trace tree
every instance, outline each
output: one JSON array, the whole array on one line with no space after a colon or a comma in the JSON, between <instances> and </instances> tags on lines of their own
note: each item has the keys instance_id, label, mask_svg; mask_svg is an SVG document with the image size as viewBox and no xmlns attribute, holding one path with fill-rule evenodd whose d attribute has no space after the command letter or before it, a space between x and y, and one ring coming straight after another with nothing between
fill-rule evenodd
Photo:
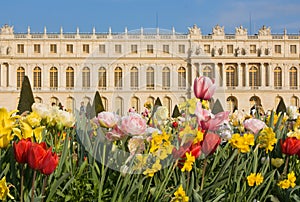
<instances>
[{"instance_id":1,"label":"tree","mask_svg":"<svg viewBox=\"0 0 300 202\"><path fill-rule=\"evenodd\" d=\"M96 91L93 102L92 106L91 117L89 118L92 118L98 115L98 113L103 112L101 111L105 111L100 95L98 91Z\"/></svg>"},{"instance_id":2,"label":"tree","mask_svg":"<svg viewBox=\"0 0 300 202\"><path fill-rule=\"evenodd\" d=\"M276 113L279 114L279 112L284 113L287 111L286 108L286 106L283 99L281 98L276 110Z\"/></svg>"},{"instance_id":3,"label":"tree","mask_svg":"<svg viewBox=\"0 0 300 202\"><path fill-rule=\"evenodd\" d=\"M216 114L220 112L223 112L224 110L220 101L219 100L218 98L214 104L212 111L213 114Z\"/></svg>"},{"instance_id":4,"label":"tree","mask_svg":"<svg viewBox=\"0 0 300 202\"><path fill-rule=\"evenodd\" d=\"M176 118L180 116L181 116L181 114L177 105L176 104L173 110L172 117L172 118Z\"/></svg>"},{"instance_id":5,"label":"tree","mask_svg":"<svg viewBox=\"0 0 300 202\"><path fill-rule=\"evenodd\" d=\"M28 76L25 75L23 80L21 89L20 93L20 97L17 109L19 110L18 114L21 114L27 111L29 112L33 112L32 111L31 107L35 101L34 100L33 92L32 91L30 82Z\"/></svg>"}]
</instances>

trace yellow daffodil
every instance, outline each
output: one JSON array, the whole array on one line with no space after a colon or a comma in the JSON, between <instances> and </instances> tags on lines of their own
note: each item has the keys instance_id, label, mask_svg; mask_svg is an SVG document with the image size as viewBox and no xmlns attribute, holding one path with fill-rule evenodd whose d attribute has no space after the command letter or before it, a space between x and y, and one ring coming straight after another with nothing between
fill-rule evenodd
<instances>
[{"instance_id":1,"label":"yellow daffodil","mask_svg":"<svg viewBox=\"0 0 300 202\"><path fill-rule=\"evenodd\" d=\"M256 173L258 174L254 173L251 173L247 178L248 185L250 186L254 186L256 184L257 186L261 184L262 183L264 178L263 177L261 174L262 173Z\"/></svg>"},{"instance_id":2,"label":"yellow daffodil","mask_svg":"<svg viewBox=\"0 0 300 202\"><path fill-rule=\"evenodd\" d=\"M280 183L276 184L281 188L283 189L294 188L296 186L295 181L296 181L296 177L294 171L290 172L288 175L288 179L282 180L278 182Z\"/></svg>"},{"instance_id":3,"label":"yellow daffodil","mask_svg":"<svg viewBox=\"0 0 300 202\"><path fill-rule=\"evenodd\" d=\"M240 134L236 133L235 135L234 133L229 141L229 142L233 148L237 148L241 153L246 153L250 152L250 145L253 146L254 144L254 135L250 133L247 133L242 136Z\"/></svg>"},{"instance_id":4,"label":"yellow daffodil","mask_svg":"<svg viewBox=\"0 0 300 202\"><path fill-rule=\"evenodd\" d=\"M267 151L272 151L274 147L274 144L276 144L277 140L274 133L272 128L268 127L265 127L260 133L258 139L258 141L260 145L259 147L261 148L265 148L266 152L267 153L269 152Z\"/></svg>"},{"instance_id":5,"label":"yellow daffodil","mask_svg":"<svg viewBox=\"0 0 300 202\"><path fill-rule=\"evenodd\" d=\"M192 170L193 164L195 162L195 158L191 153L190 151L190 153L186 152L186 160L184 164L184 165L181 170L182 172L187 171L188 171L188 172Z\"/></svg>"},{"instance_id":6,"label":"yellow daffodil","mask_svg":"<svg viewBox=\"0 0 300 202\"><path fill-rule=\"evenodd\" d=\"M198 130L196 136L193 141L194 145L195 144L202 141L203 139L203 137L204 133L200 130Z\"/></svg>"},{"instance_id":7,"label":"yellow daffodil","mask_svg":"<svg viewBox=\"0 0 300 202\"><path fill-rule=\"evenodd\" d=\"M183 130L179 132L179 137L182 138L186 135L191 135L189 136L195 137L197 135L198 131L197 129L192 129L190 125L187 124Z\"/></svg>"},{"instance_id":8,"label":"yellow daffodil","mask_svg":"<svg viewBox=\"0 0 300 202\"><path fill-rule=\"evenodd\" d=\"M9 112L4 108L0 108L0 148L4 148L8 146L8 145L13 138L14 135L12 133L15 128L16 128L16 120L21 117L14 115L13 117L13 114L17 112L17 110Z\"/></svg>"},{"instance_id":9,"label":"yellow daffodil","mask_svg":"<svg viewBox=\"0 0 300 202\"><path fill-rule=\"evenodd\" d=\"M9 187L7 185L6 181L6 177L4 176L0 181L0 200L1 200L5 201L7 197L7 196L11 198L11 199L15 199L14 198L9 192Z\"/></svg>"},{"instance_id":10,"label":"yellow daffodil","mask_svg":"<svg viewBox=\"0 0 300 202\"><path fill-rule=\"evenodd\" d=\"M281 158L273 158L271 159L271 163L274 167L278 168L280 167L284 164L284 160Z\"/></svg>"},{"instance_id":11,"label":"yellow daffodil","mask_svg":"<svg viewBox=\"0 0 300 202\"><path fill-rule=\"evenodd\" d=\"M40 126L40 123L42 120L41 116L36 112L31 112L30 114L26 116L26 120L31 126L33 128Z\"/></svg>"},{"instance_id":12,"label":"yellow daffodil","mask_svg":"<svg viewBox=\"0 0 300 202\"><path fill-rule=\"evenodd\" d=\"M156 172L160 170L162 166L161 166L159 158L152 166L152 168L150 168L146 169L143 173L144 175L148 175L149 177L153 177Z\"/></svg>"},{"instance_id":13,"label":"yellow daffodil","mask_svg":"<svg viewBox=\"0 0 300 202\"><path fill-rule=\"evenodd\" d=\"M176 192L174 194L175 197L172 198L171 202L187 202L189 201L189 197L187 196L186 195L185 191L183 189L182 185L180 185Z\"/></svg>"}]
</instances>

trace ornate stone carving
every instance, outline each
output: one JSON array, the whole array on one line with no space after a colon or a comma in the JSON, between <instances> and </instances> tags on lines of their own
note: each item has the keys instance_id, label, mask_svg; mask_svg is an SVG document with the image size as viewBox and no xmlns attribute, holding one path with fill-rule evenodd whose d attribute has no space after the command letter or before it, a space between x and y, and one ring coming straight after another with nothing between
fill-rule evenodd
<instances>
[{"instance_id":1,"label":"ornate stone carving","mask_svg":"<svg viewBox=\"0 0 300 202\"><path fill-rule=\"evenodd\" d=\"M200 27L199 29L195 23L192 28L188 27L189 31L189 34L194 36L198 36L202 34L201 33Z\"/></svg>"},{"instance_id":2,"label":"ornate stone carving","mask_svg":"<svg viewBox=\"0 0 300 202\"><path fill-rule=\"evenodd\" d=\"M247 30L245 27L244 29L242 25L240 26L235 28L235 35L242 36L248 35L247 34Z\"/></svg>"},{"instance_id":3,"label":"ornate stone carving","mask_svg":"<svg viewBox=\"0 0 300 202\"><path fill-rule=\"evenodd\" d=\"M258 35L263 36L267 36L271 35L271 28L269 27L267 28L264 24L263 27L259 30Z\"/></svg>"},{"instance_id":4,"label":"ornate stone carving","mask_svg":"<svg viewBox=\"0 0 300 202\"><path fill-rule=\"evenodd\" d=\"M6 24L5 25L1 27L1 34L13 34L13 26L10 26Z\"/></svg>"},{"instance_id":5,"label":"ornate stone carving","mask_svg":"<svg viewBox=\"0 0 300 202\"><path fill-rule=\"evenodd\" d=\"M222 27L217 24L213 29L212 32L213 35L220 36L225 35L224 30L224 26Z\"/></svg>"}]
</instances>

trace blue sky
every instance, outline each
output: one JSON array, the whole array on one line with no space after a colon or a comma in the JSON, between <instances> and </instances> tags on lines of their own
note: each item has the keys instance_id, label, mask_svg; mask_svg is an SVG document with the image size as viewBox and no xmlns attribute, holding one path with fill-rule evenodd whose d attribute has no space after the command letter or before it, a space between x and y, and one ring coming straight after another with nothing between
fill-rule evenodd
<instances>
[{"instance_id":1,"label":"blue sky","mask_svg":"<svg viewBox=\"0 0 300 202\"><path fill-rule=\"evenodd\" d=\"M209 34L214 26L218 24L225 27L225 33L234 33L235 27L242 25L248 29L248 33L255 34L262 25L270 26L272 33L282 33L285 27L289 33L299 33L300 29L300 0L105 0L10 0L2 0L1 5L0 18L2 24L6 24L13 25L16 32L27 32L27 26L31 26L31 32L43 32L45 25L48 32L59 32L61 25L65 32L76 32L76 27L80 27L80 32L91 32L94 26L97 32L106 32L110 26L113 32L123 32L126 26L129 30L139 29L140 27L149 28L154 28L157 26L163 29L171 29L173 25L176 31L184 33L194 24L198 25L204 34Z\"/></svg>"}]
</instances>

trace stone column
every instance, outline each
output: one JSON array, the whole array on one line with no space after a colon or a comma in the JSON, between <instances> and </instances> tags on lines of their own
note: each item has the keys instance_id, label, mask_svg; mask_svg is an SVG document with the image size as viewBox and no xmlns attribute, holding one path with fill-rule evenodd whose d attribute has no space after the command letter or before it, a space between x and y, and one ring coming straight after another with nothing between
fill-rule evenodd
<instances>
[{"instance_id":1,"label":"stone column","mask_svg":"<svg viewBox=\"0 0 300 202\"><path fill-rule=\"evenodd\" d=\"M290 68L289 64L285 64L281 65L283 66L282 72L283 70L283 76L284 80L283 81L283 89L289 89L289 68Z\"/></svg>"},{"instance_id":2,"label":"stone column","mask_svg":"<svg viewBox=\"0 0 300 202\"><path fill-rule=\"evenodd\" d=\"M270 63L269 66L269 86L274 89L274 69L273 64Z\"/></svg>"},{"instance_id":3,"label":"stone column","mask_svg":"<svg viewBox=\"0 0 300 202\"><path fill-rule=\"evenodd\" d=\"M245 83L248 90L249 88L249 67L248 63L245 63L245 75L246 73L245 78Z\"/></svg>"},{"instance_id":4,"label":"stone column","mask_svg":"<svg viewBox=\"0 0 300 202\"><path fill-rule=\"evenodd\" d=\"M226 63L222 63L222 74L223 78L222 85L225 89L226 87L226 74L225 67L226 69L225 64Z\"/></svg>"},{"instance_id":5,"label":"stone column","mask_svg":"<svg viewBox=\"0 0 300 202\"><path fill-rule=\"evenodd\" d=\"M242 81L243 83L243 69L240 62L239 64L238 62L238 88L242 88L243 85Z\"/></svg>"},{"instance_id":6,"label":"stone column","mask_svg":"<svg viewBox=\"0 0 300 202\"><path fill-rule=\"evenodd\" d=\"M261 77L261 85L264 89L266 85L266 69L264 65L264 63L260 63Z\"/></svg>"}]
</instances>

